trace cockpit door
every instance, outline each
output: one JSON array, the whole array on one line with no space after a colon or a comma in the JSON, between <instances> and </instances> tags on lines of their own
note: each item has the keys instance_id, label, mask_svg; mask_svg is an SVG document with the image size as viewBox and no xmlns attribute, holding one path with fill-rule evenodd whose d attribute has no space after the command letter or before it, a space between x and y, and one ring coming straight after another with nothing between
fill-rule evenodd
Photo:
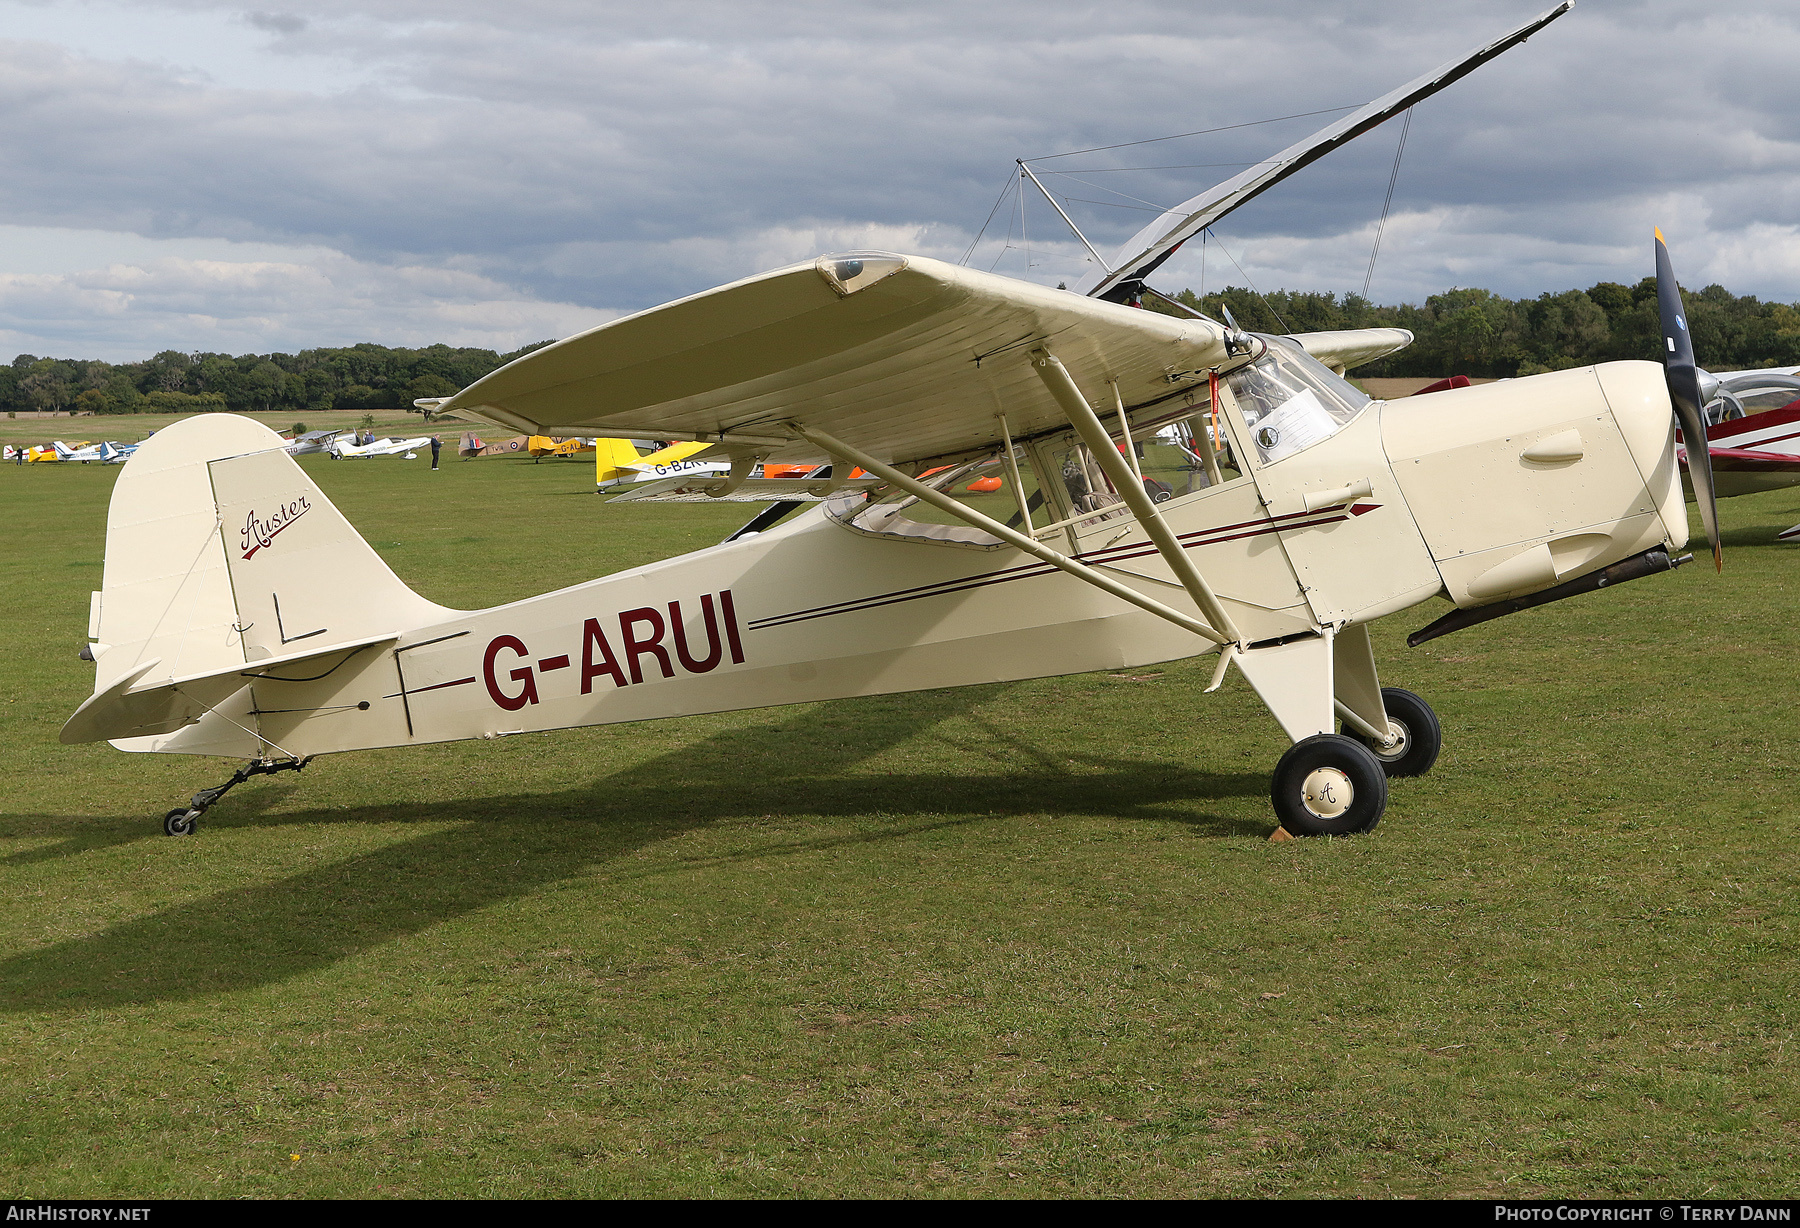
<instances>
[{"instance_id":1,"label":"cockpit door","mask_svg":"<svg viewBox=\"0 0 1800 1228\"><path fill-rule=\"evenodd\" d=\"M1264 506L1319 625L1369 619L1427 598L1441 587L1441 579L1395 481L1382 444L1378 404L1305 353L1277 338L1267 338L1268 352L1224 379L1221 397Z\"/></svg>"}]
</instances>

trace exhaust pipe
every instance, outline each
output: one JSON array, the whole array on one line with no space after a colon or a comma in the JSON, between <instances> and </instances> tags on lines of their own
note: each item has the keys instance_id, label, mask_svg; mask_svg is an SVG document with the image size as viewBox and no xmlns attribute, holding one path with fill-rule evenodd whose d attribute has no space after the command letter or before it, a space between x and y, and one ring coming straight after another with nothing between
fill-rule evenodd
<instances>
[{"instance_id":1,"label":"exhaust pipe","mask_svg":"<svg viewBox=\"0 0 1800 1228\"><path fill-rule=\"evenodd\" d=\"M1664 548L1656 548L1539 592L1471 609L1456 609L1408 636L1408 646L1413 647L1447 634L1500 617L1642 577L1672 570L1692 560L1692 554L1672 558Z\"/></svg>"}]
</instances>

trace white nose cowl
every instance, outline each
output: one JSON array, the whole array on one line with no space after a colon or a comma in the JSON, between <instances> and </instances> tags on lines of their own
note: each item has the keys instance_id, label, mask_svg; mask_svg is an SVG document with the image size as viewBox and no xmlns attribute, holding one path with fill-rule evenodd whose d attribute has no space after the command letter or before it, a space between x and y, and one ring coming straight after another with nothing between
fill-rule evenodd
<instances>
[{"instance_id":1,"label":"white nose cowl","mask_svg":"<svg viewBox=\"0 0 1800 1228\"><path fill-rule=\"evenodd\" d=\"M1671 550L1684 546L1688 539L1688 518L1674 436L1675 418L1661 367L1653 362L1611 362L1594 368L1604 395L1648 492L1654 498Z\"/></svg>"}]
</instances>

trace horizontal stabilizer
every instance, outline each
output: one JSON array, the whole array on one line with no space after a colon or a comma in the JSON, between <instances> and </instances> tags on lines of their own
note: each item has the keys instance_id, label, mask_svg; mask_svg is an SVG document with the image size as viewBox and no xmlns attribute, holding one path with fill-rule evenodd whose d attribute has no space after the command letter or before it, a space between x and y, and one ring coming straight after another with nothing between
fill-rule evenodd
<instances>
[{"instance_id":1,"label":"horizontal stabilizer","mask_svg":"<svg viewBox=\"0 0 1800 1228\"><path fill-rule=\"evenodd\" d=\"M607 502L643 501L664 502L759 502L782 501L810 502L824 500L831 488L830 479L783 478L779 479L747 479L727 493L723 493L730 484L728 478L678 477L637 485ZM884 484L880 479L864 478L847 481L837 488L856 491L869 490Z\"/></svg>"},{"instance_id":2,"label":"horizontal stabilizer","mask_svg":"<svg viewBox=\"0 0 1800 1228\"><path fill-rule=\"evenodd\" d=\"M144 662L83 703L65 724L58 738L65 745L129 738L172 732L199 721L203 715L260 678L271 677L292 681L332 671L362 650L398 640L397 632L333 646L266 659L221 670L140 684L140 680L160 666L160 657Z\"/></svg>"}]
</instances>

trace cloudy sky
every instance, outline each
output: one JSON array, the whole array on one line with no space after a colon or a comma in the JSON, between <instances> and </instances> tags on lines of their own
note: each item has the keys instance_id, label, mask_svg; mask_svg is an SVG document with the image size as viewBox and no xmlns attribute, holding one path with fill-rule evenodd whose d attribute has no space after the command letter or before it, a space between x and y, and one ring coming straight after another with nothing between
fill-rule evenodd
<instances>
[{"instance_id":1,"label":"cloudy sky","mask_svg":"<svg viewBox=\"0 0 1800 1228\"><path fill-rule=\"evenodd\" d=\"M16 352L128 360L166 349L262 352L368 341L515 347L827 250L876 247L962 260L994 209L971 262L1049 283L1082 275L1082 252L1040 197L1003 196L1019 158L1122 145L1033 163L1104 252L1169 205L1302 137L1342 112L1256 122L1363 103L1536 15L1550 0L1107 0L662 0L358 0L299 0L284 8L250 9L204 0L0 0L0 361ZM1378 302L1412 301L1457 284L1521 295L1646 275L1653 223L1669 236L1684 283L1800 300L1800 8L1787 1L1582 0L1569 16L1415 110L1370 293ZM1155 278L1169 290L1251 282L1263 289L1361 290L1401 131L1396 119L1221 222L1205 252L1185 251ZM1217 127L1226 131L1132 146L1123 143Z\"/></svg>"}]
</instances>

